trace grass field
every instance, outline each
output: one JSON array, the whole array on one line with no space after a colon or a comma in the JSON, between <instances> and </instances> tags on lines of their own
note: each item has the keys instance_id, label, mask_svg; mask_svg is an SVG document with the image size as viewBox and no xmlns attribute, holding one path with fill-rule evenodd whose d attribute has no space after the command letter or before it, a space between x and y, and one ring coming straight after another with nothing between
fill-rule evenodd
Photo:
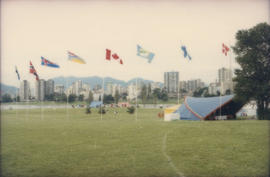
<instances>
[{"instance_id":1,"label":"grass field","mask_svg":"<svg viewBox=\"0 0 270 177\"><path fill-rule=\"evenodd\" d=\"M269 176L269 121L246 120L238 121L181 121L165 122L157 117L158 109L139 109L137 122L134 115L127 114L125 109L118 109L120 114L116 115L109 112L101 117L94 109L90 115L85 114L85 109L68 109L68 117L65 109L46 109L42 117L41 112L38 108L37 110L1 111L1 176L14 177L57 177L115 177L125 177L129 176L136 177L155 177L186 176L190 177L211 176L229 177L236 176Z\"/></svg>"}]
</instances>

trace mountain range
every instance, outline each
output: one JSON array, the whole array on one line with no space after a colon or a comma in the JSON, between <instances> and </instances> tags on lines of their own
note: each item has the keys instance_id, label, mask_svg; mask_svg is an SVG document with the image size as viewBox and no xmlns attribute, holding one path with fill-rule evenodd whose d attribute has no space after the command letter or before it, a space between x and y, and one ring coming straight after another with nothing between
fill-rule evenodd
<instances>
[{"instance_id":1,"label":"mountain range","mask_svg":"<svg viewBox=\"0 0 270 177\"><path fill-rule=\"evenodd\" d=\"M60 84L65 86L66 84L68 87L72 85L72 83L77 81L80 80L84 83L89 84L91 84L90 85L92 89L95 85L99 85L98 84L102 86L103 84L103 78L98 76L94 76L90 77L60 77L52 78L53 81L54 79L55 85L56 85ZM104 80L104 86L106 90L106 87L107 83L111 82L111 83L120 85L121 86L125 87L133 83L135 84L137 79L137 83L141 83L142 82L146 84L155 82L151 80L147 80L142 78L134 78L126 82L127 81L120 80L113 78L109 77L105 77ZM159 82L158 82L160 86L163 86L163 83Z\"/></svg>"},{"instance_id":2,"label":"mountain range","mask_svg":"<svg viewBox=\"0 0 270 177\"><path fill-rule=\"evenodd\" d=\"M60 84L65 86L67 85L68 87L72 85L72 83L77 81L80 80L84 83L89 84L91 87L92 88L96 85L103 85L103 78L98 76L86 77L75 77L71 76L73 77L56 77L51 79L54 80L55 84L56 85ZM128 86L129 84L136 83L136 79L138 84L144 82L142 83L149 84L147 83L151 83L155 82L151 80L146 80L142 78L138 78L134 78L126 82L127 81L120 80L113 78L109 77L105 77L104 80L104 85L105 89L108 82L110 82L114 84L117 84L124 87ZM2 95L6 93L15 95L16 91L18 88L0 83L1 91L1 93ZM160 87L164 86L163 85L163 83L159 82L158 82Z\"/></svg>"}]
</instances>

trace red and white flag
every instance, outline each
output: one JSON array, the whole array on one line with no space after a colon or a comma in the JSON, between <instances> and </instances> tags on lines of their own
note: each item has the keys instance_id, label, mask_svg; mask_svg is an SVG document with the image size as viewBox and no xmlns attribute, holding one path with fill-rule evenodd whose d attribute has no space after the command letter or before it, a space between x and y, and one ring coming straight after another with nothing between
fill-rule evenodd
<instances>
[{"instance_id":1,"label":"red and white flag","mask_svg":"<svg viewBox=\"0 0 270 177\"><path fill-rule=\"evenodd\" d=\"M32 64L31 60L30 63L30 68L29 72L35 75L36 76L36 80L39 80L39 77L33 65Z\"/></svg>"},{"instance_id":2,"label":"red and white flag","mask_svg":"<svg viewBox=\"0 0 270 177\"><path fill-rule=\"evenodd\" d=\"M229 52L229 47L227 46L223 43L222 44L222 51L225 55L226 57L227 55L228 50Z\"/></svg>"},{"instance_id":3,"label":"red and white flag","mask_svg":"<svg viewBox=\"0 0 270 177\"><path fill-rule=\"evenodd\" d=\"M112 57L113 59L118 60L119 58L119 63L122 64L123 64L122 58L121 60L118 55L115 53L112 54L111 50L107 49L106 50L106 60L111 60Z\"/></svg>"}]
</instances>

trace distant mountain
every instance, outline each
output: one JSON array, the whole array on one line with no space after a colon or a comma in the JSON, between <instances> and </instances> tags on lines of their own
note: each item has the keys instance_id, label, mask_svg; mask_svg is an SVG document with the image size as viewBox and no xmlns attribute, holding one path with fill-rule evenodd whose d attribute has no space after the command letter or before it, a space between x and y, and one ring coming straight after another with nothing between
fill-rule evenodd
<instances>
[{"instance_id":1,"label":"distant mountain","mask_svg":"<svg viewBox=\"0 0 270 177\"><path fill-rule=\"evenodd\" d=\"M98 76L94 76L90 77L61 77L51 78L55 81L55 85L60 84L65 86L67 83L68 87L72 85L72 83L77 81L80 80L84 83L90 84L91 88L98 84L102 86L103 84L103 78ZM104 83L105 89L108 82L110 82L114 84L118 84L122 86L126 86L132 83L136 83L136 78L134 78L130 80L127 82L109 77L105 77L104 79ZM142 78L137 78L137 82L140 83L142 82L145 83L145 84L154 82L155 81L147 80L146 80ZM164 84L160 83L160 87L161 86Z\"/></svg>"},{"instance_id":2,"label":"distant mountain","mask_svg":"<svg viewBox=\"0 0 270 177\"><path fill-rule=\"evenodd\" d=\"M18 89L19 88L15 88L17 87L7 85L0 83L0 89L1 95L3 95L7 93L7 94L16 95L16 93Z\"/></svg>"}]
</instances>

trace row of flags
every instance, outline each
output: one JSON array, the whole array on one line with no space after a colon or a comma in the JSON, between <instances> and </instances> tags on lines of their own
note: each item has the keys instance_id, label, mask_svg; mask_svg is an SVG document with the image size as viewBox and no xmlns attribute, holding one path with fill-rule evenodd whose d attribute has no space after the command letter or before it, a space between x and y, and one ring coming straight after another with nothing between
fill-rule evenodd
<instances>
[{"instance_id":1,"label":"row of flags","mask_svg":"<svg viewBox=\"0 0 270 177\"><path fill-rule=\"evenodd\" d=\"M148 51L144 49L139 45L137 45L137 56L139 56L147 59L148 63L151 63L155 55L153 52ZM105 59L111 61L109 60L113 59L120 62L119 63L123 65L123 61L119 56L117 53L113 52L109 49L106 49L106 52ZM69 51L67 51L68 53L68 60L74 62L81 64L86 64L86 63L82 58L75 54ZM41 65L49 67L57 68L61 68L60 67L59 65L55 63L50 61L42 56L41 57ZM184 58L188 58L190 60L192 59L190 55L187 50L186 46L182 45L181 48L182 49ZM36 80L39 80L39 77L31 61L30 62L30 73L34 75L36 78ZM229 51L229 47L222 43L222 54L223 52L226 57ZM20 80L20 76L17 68L15 65L15 71L19 80Z\"/></svg>"}]
</instances>

